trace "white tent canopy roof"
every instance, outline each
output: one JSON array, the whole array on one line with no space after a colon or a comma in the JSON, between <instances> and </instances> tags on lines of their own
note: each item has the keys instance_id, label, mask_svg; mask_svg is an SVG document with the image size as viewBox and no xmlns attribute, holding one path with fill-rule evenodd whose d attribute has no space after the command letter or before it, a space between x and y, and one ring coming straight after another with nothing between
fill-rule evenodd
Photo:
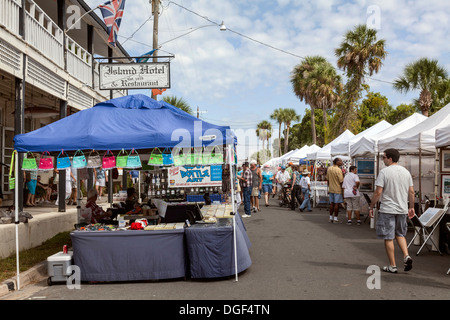
<instances>
[{"instance_id":1,"label":"white tent canopy roof","mask_svg":"<svg viewBox=\"0 0 450 320\"><path fill-rule=\"evenodd\" d=\"M297 150L288 157L288 161L298 162L301 159L305 158L309 152L310 153L315 152L321 149L320 147L314 144L310 146L308 146L306 145L301 148Z\"/></svg>"},{"instance_id":2,"label":"white tent canopy roof","mask_svg":"<svg viewBox=\"0 0 450 320\"><path fill-rule=\"evenodd\" d=\"M332 145L338 144L342 142L348 141L350 139L355 136L354 134L347 129L339 136L331 142L315 152L310 153L306 155L307 160L329 160L332 158L331 153L331 149Z\"/></svg>"},{"instance_id":3,"label":"white tent canopy roof","mask_svg":"<svg viewBox=\"0 0 450 320\"><path fill-rule=\"evenodd\" d=\"M436 148L445 147L450 146L450 125L447 126L436 130L435 136L436 142Z\"/></svg>"},{"instance_id":4,"label":"white tent canopy roof","mask_svg":"<svg viewBox=\"0 0 450 320\"><path fill-rule=\"evenodd\" d=\"M340 142L331 146L331 156L338 155L350 155L350 149L351 145L357 142L364 137L370 137L388 128L392 127L392 125L386 121L383 120L356 135L347 141Z\"/></svg>"},{"instance_id":5,"label":"white tent canopy roof","mask_svg":"<svg viewBox=\"0 0 450 320\"><path fill-rule=\"evenodd\" d=\"M378 151L378 140L396 136L409 129L415 126L426 119L428 118L418 113L414 113L414 114L390 127L372 136L367 136L363 137L358 141L351 145L350 146L350 156L352 157L372 155L376 154Z\"/></svg>"},{"instance_id":6,"label":"white tent canopy roof","mask_svg":"<svg viewBox=\"0 0 450 320\"><path fill-rule=\"evenodd\" d=\"M447 126L450 122L450 103L417 125L396 136L379 140L378 145L379 150L384 150L390 148L394 148L404 152L418 152L420 148L424 152L434 153L436 146L436 140L435 136L436 130Z\"/></svg>"}]
</instances>

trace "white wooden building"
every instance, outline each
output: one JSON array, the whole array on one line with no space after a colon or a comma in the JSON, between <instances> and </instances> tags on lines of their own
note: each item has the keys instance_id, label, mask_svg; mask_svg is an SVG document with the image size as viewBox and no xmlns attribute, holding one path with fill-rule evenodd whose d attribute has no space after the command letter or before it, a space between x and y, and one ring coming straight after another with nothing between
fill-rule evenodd
<instances>
[{"instance_id":1,"label":"white wooden building","mask_svg":"<svg viewBox=\"0 0 450 320\"><path fill-rule=\"evenodd\" d=\"M131 59L119 42L115 48L108 44L108 36L106 26L101 18L94 12L85 15L79 23L72 26L76 20L91 9L83 0L0 0L0 162L9 166L13 149L13 139L15 134L25 133L34 130L81 110L91 107L99 102L120 96L127 95L127 91L119 91L99 90L99 57L110 58L128 57L123 62ZM8 169L2 165L2 187L5 201L13 199L13 195L8 186Z\"/></svg>"}]
</instances>

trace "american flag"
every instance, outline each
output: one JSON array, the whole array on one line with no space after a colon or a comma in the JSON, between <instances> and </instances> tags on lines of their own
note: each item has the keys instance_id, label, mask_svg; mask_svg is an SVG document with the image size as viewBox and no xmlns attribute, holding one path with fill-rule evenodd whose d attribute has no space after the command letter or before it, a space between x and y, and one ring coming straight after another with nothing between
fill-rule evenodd
<instances>
[{"instance_id":1,"label":"american flag","mask_svg":"<svg viewBox=\"0 0 450 320\"><path fill-rule=\"evenodd\" d=\"M113 0L107 2L104 4L99 6L101 10L105 24L106 24L109 36L108 41L111 45L115 46L117 41L117 37L122 19L125 4L125 0Z\"/></svg>"}]
</instances>

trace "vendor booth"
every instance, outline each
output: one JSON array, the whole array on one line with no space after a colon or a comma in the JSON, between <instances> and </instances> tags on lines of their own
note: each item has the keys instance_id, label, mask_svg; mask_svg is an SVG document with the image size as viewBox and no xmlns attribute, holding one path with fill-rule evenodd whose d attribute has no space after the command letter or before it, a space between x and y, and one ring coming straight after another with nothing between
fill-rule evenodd
<instances>
[{"instance_id":1,"label":"vendor booth","mask_svg":"<svg viewBox=\"0 0 450 320\"><path fill-rule=\"evenodd\" d=\"M163 101L156 101L140 93L99 103L92 108L84 110L29 133L18 135L14 138L16 151L29 154L33 152L42 154L41 159L53 159L54 167L59 167L62 160L68 161L68 165L76 168L87 167L95 161L94 167L110 170L117 168L147 170L149 181L148 202L128 212L118 211L119 223L101 224L85 223L71 233L73 244L73 258L81 273L81 280L92 281L119 281L163 279L185 277L222 277L236 275L251 266L251 261L248 250L250 245L243 223L234 205L235 166L237 162L235 150L236 139L229 127L214 125L203 121ZM82 204L78 202L79 219L82 220ZM198 265L207 265L211 269L198 271ZM157 219L145 219L156 215ZM130 220L127 226L125 218Z\"/></svg>"}]
</instances>

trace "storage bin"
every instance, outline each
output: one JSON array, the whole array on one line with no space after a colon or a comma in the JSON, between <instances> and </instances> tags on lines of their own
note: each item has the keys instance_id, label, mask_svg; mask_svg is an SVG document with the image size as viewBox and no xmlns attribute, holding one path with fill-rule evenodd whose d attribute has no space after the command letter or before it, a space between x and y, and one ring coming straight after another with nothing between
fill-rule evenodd
<instances>
[{"instance_id":1,"label":"storage bin","mask_svg":"<svg viewBox=\"0 0 450 320\"><path fill-rule=\"evenodd\" d=\"M50 286L54 282L66 282L67 278L72 274L67 272L68 267L72 265L73 257L73 252L68 250L68 253L64 253L61 251L47 258L47 266L48 274L49 278L48 278L47 282Z\"/></svg>"}]
</instances>

